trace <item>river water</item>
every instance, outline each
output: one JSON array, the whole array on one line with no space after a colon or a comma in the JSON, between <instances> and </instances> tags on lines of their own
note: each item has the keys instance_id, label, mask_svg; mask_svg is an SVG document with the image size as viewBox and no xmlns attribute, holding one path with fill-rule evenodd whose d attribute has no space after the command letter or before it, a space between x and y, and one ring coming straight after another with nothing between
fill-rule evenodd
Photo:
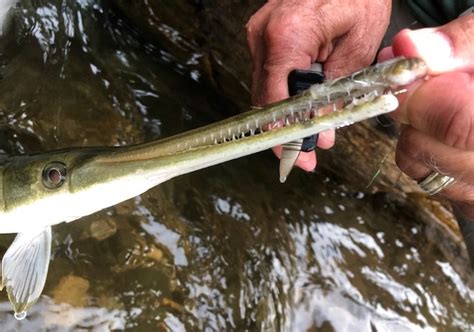
<instances>
[{"instance_id":1,"label":"river water","mask_svg":"<svg viewBox=\"0 0 474 332\"><path fill-rule=\"evenodd\" d=\"M128 329L162 331L226 330L279 331L466 331L474 330L474 290L468 287L452 266L426 237L423 224L409 218L381 194L371 195L348 191L344 184L321 173L293 172L286 184L279 184L276 159L268 152L217 166L169 181L141 196L72 223L54 227L52 259L44 294L22 322L15 319L4 291L0 295L0 330L89 330L100 331ZM202 79L200 68L201 55L191 53L184 62L163 46L147 42L139 31L99 0L31 0L20 2L15 9L12 23L0 40L0 149L9 154L21 154L74 146L131 144L164 137L222 119L242 110ZM5 251L13 237L4 234L0 238L1 251ZM179 28L168 26L171 42L180 37Z\"/></svg>"}]
</instances>

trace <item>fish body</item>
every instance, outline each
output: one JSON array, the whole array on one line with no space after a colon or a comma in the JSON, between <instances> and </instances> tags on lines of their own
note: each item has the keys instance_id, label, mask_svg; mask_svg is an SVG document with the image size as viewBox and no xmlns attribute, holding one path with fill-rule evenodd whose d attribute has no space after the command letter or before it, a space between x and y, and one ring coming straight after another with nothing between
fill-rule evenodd
<instances>
[{"instance_id":1,"label":"fish body","mask_svg":"<svg viewBox=\"0 0 474 332\"><path fill-rule=\"evenodd\" d=\"M168 138L138 145L118 147L76 148L28 156L8 157L0 167L0 233L19 233L2 260L2 286L6 288L17 318L24 318L28 309L36 302L42 292L48 271L51 247L51 227L59 223L73 221L136 196L165 181L174 177L268 149L274 146L304 138L327 130L349 125L396 109L398 105L397 99L390 93L378 95L371 94L355 102L351 100L342 110L303 121L265 132L263 127L296 112L302 112L320 102L320 95L316 101L310 87L307 92L280 102L247 112L222 121ZM371 79L378 79L376 88L380 89L383 79L391 89L400 84L408 84L426 74L426 67L420 59L397 59L377 72L381 75L387 75L388 69L402 71L403 80L399 79L394 83L390 75L382 79L370 70ZM345 81L337 80L336 88L344 91L343 98L354 89L354 94L360 94L360 83L354 84L350 78ZM319 85L317 89L328 89L332 82ZM340 92L333 90L332 99ZM361 83L364 75L356 77ZM407 68L408 73L403 73L403 68Z\"/></svg>"}]
</instances>

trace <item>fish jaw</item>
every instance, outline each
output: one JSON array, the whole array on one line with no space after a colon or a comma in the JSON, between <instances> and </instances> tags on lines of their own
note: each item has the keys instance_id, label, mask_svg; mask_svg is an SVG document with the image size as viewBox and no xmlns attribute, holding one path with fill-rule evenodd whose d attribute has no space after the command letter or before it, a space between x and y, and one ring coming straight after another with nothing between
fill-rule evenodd
<instances>
[{"instance_id":1,"label":"fish jaw","mask_svg":"<svg viewBox=\"0 0 474 332\"><path fill-rule=\"evenodd\" d=\"M359 99L363 104L347 105L344 110L268 131L261 131L265 126L277 120L292 116L294 112L305 111L316 105L323 106L333 98L345 98L375 89L379 92L394 85L409 83L426 75L426 66L419 59L396 59L387 63L368 68L350 76L318 85L297 96L200 128L158 141L138 145L115 148L79 148L36 155L10 158L0 169L1 190L0 195L0 233L18 233L33 227L45 227L78 219L136 196L173 177L265 150L277 145L289 142L327 130L347 125L394 110L398 105L395 97L390 94L379 96L370 92L367 97ZM57 164L64 168L63 180L58 187L45 185L44 176L49 166ZM326 99L327 93L332 95Z\"/></svg>"},{"instance_id":2,"label":"fish jaw","mask_svg":"<svg viewBox=\"0 0 474 332\"><path fill-rule=\"evenodd\" d=\"M310 96L304 95L253 113L226 120L220 123L160 141L135 146L116 148L93 148L73 149L32 156L12 158L0 168L0 233L20 233L2 261L3 276L2 285L6 287L19 319L24 318L25 311L37 300L43 289L49 265L51 238L50 226L64 221L69 222L129 199L173 177L265 150L277 145L293 141L328 130L344 126L395 110L398 106L397 98L390 94L377 97L372 95L361 104L348 105L343 111L335 112L303 122L235 140L234 136L239 134L242 128L252 131L262 127L279 112L293 111L294 103L305 105L312 102ZM345 94L345 85L339 84ZM32 249L41 254L35 256ZM402 73L404 80L408 76Z\"/></svg>"},{"instance_id":3,"label":"fish jaw","mask_svg":"<svg viewBox=\"0 0 474 332\"><path fill-rule=\"evenodd\" d=\"M63 222L69 222L91 214L136 196L171 178L268 149L274 146L328 130L351 124L358 121L395 110L398 105L396 98L392 95L383 95L366 104L352 106L346 110L335 112L312 119L307 122L296 123L289 126L261 133L257 135L218 144L202 145L181 150L176 148L174 153L163 152L163 144L158 141L151 144L106 149L102 148L77 149L14 159L4 167L1 177L3 187L2 210L0 214L0 233L18 233L26 231L31 227L47 227ZM59 187L51 188L45 185L44 173L50 165L64 165L64 180ZM180 137L176 139L167 139L165 145L168 150L170 145L180 146ZM195 135L200 136L198 130Z\"/></svg>"}]
</instances>

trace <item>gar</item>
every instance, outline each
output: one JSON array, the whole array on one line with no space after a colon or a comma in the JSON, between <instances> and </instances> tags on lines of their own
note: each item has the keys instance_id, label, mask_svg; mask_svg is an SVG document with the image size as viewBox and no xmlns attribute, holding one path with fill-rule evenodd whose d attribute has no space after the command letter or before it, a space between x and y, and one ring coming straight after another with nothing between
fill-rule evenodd
<instances>
[{"instance_id":1,"label":"gar","mask_svg":"<svg viewBox=\"0 0 474 332\"><path fill-rule=\"evenodd\" d=\"M213 124L161 140L137 145L117 147L75 148L32 155L8 156L0 167L0 233L19 233L2 259L2 288L5 287L18 319L24 318L27 311L40 297L46 281L51 252L51 227L56 224L73 221L136 196L165 181L174 177L265 150L277 145L293 141L331 129L349 125L397 109L398 102L394 94L404 91L401 87L425 76L427 72L426 65L419 59L399 58L365 69L349 76L312 87L304 92L283 101L244 113ZM310 118L308 114L314 107L324 107L330 105L342 108L329 114ZM268 131L263 130L268 124L282 119L285 125L280 128Z\"/></svg>"}]
</instances>

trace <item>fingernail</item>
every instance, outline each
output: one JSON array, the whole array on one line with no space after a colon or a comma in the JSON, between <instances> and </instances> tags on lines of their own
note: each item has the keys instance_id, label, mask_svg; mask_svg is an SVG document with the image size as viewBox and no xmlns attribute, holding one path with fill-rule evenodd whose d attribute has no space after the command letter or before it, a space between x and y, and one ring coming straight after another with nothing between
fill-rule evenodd
<instances>
[{"instance_id":1,"label":"fingernail","mask_svg":"<svg viewBox=\"0 0 474 332\"><path fill-rule=\"evenodd\" d=\"M420 57L425 61L432 72L444 72L453 66L453 49L451 41L444 33L430 29L424 29L416 31L410 31L410 38L419 54Z\"/></svg>"}]
</instances>

